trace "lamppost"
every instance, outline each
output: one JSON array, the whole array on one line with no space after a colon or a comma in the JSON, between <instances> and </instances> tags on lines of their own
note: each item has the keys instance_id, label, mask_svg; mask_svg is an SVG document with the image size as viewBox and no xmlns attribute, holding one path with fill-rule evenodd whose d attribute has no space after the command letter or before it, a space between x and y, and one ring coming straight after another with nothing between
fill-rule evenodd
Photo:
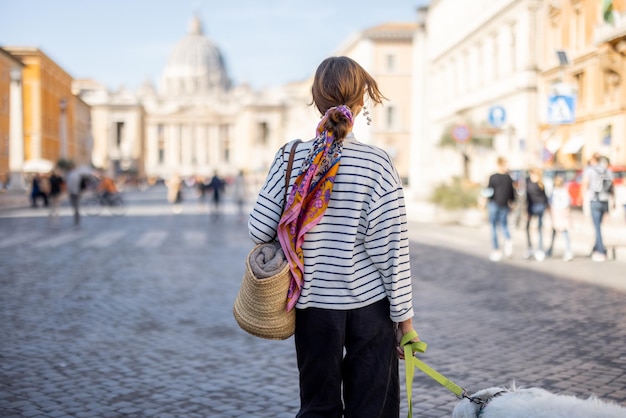
<instances>
[{"instance_id":1,"label":"lamppost","mask_svg":"<svg viewBox=\"0 0 626 418\"><path fill-rule=\"evenodd\" d=\"M59 136L61 145L60 150L60 157L66 160L68 155L67 148L68 150L67 127L67 116L66 112L67 108L67 102L65 98L61 98L59 101L60 112L59 127Z\"/></svg>"}]
</instances>

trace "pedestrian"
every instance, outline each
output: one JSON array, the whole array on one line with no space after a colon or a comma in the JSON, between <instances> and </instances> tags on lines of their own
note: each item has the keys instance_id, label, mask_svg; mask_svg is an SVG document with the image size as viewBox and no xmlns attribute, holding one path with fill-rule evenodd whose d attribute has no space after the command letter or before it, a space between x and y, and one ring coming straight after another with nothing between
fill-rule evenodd
<instances>
[{"instance_id":1,"label":"pedestrian","mask_svg":"<svg viewBox=\"0 0 626 418\"><path fill-rule=\"evenodd\" d=\"M80 227L80 201L81 193L84 188L85 181L83 181L81 173L72 165L68 174L66 184L67 190L70 200L70 202L74 212L73 217L74 222L73 223L74 227L76 228Z\"/></svg>"},{"instance_id":2,"label":"pedestrian","mask_svg":"<svg viewBox=\"0 0 626 418\"><path fill-rule=\"evenodd\" d=\"M233 195L237 208L238 217L243 220L244 214L244 206L247 195L246 190L246 183L243 170L240 170L235 178L233 182Z\"/></svg>"},{"instance_id":3,"label":"pedestrian","mask_svg":"<svg viewBox=\"0 0 626 418\"><path fill-rule=\"evenodd\" d=\"M533 257L538 261L543 261L545 257L543 237L543 222L545 211L549 208L548 199L546 194L542 176L542 170L538 168L532 168L529 172L529 176L526 183L526 193L527 215L526 228L527 246L527 250L523 258L528 259ZM531 235L531 225L533 218L537 218L537 228L538 244L536 252L533 245Z\"/></svg>"},{"instance_id":4,"label":"pedestrian","mask_svg":"<svg viewBox=\"0 0 626 418\"><path fill-rule=\"evenodd\" d=\"M4 172L1 172L3 173L0 173L0 186L2 190L7 190L10 183L10 177L8 173Z\"/></svg>"},{"instance_id":5,"label":"pedestrian","mask_svg":"<svg viewBox=\"0 0 626 418\"><path fill-rule=\"evenodd\" d=\"M49 223L52 228L59 228L59 207L60 203L61 195L65 187L65 182L62 176L54 169L49 176Z\"/></svg>"},{"instance_id":6,"label":"pedestrian","mask_svg":"<svg viewBox=\"0 0 626 418\"><path fill-rule=\"evenodd\" d=\"M203 177L198 176L197 178L196 176L196 181L195 185L196 185L199 202L201 204L203 204L205 200L206 195L206 191L205 178Z\"/></svg>"},{"instance_id":7,"label":"pedestrian","mask_svg":"<svg viewBox=\"0 0 626 418\"><path fill-rule=\"evenodd\" d=\"M552 233L550 245L546 253L547 257L552 257L557 232L561 233L563 237L565 245L565 252L563 256L563 261L570 261L574 258L571 249L571 245L569 231L571 226L570 217L571 198L567 189L564 185L564 181L563 177L557 175L554 179L553 188L549 203L552 223Z\"/></svg>"},{"instance_id":8,"label":"pedestrian","mask_svg":"<svg viewBox=\"0 0 626 418\"><path fill-rule=\"evenodd\" d=\"M513 248L510 231L508 225L508 217L511 207L515 202L516 194L512 179L508 171L508 163L505 157L497 157L497 171L489 177L488 185L486 190L484 196L488 198L488 216L491 227L492 237L492 251L490 255L490 260L496 262L502 260L502 253L500 249L498 237L498 229L500 229L504 239L504 256L510 258L513 252Z\"/></svg>"},{"instance_id":9,"label":"pedestrian","mask_svg":"<svg viewBox=\"0 0 626 418\"><path fill-rule=\"evenodd\" d=\"M182 212L182 180L178 174L173 174L167 181L166 185L167 187L167 200L173 205L172 209L175 214L178 214Z\"/></svg>"},{"instance_id":10,"label":"pedestrian","mask_svg":"<svg viewBox=\"0 0 626 418\"><path fill-rule=\"evenodd\" d=\"M224 187L224 182L219 176L217 171L215 171L213 176L210 181L208 185L208 189L212 191L213 211L213 218L216 219L219 215L220 210L221 198Z\"/></svg>"},{"instance_id":11,"label":"pedestrian","mask_svg":"<svg viewBox=\"0 0 626 418\"><path fill-rule=\"evenodd\" d=\"M611 199L613 191L613 175L611 171L608 167L609 162L607 158L602 156L598 153L594 153L583 173L583 179L581 185L581 193L583 197L583 204L585 207L585 212L590 214L592 219L595 231L595 242L592 251L591 257L593 261L602 262L606 260L607 251L603 244L601 226L604 216L609 210L609 202Z\"/></svg>"},{"instance_id":12,"label":"pedestrian","mask_svg":"<svg viewBox=\"0 0 626 418\"><path fill-rule=\"evenodd\" d=\"M103 201L109 204L113 201L118 192L119 192L115 183L112 178L108 176L103 172L101 172L99 177L99 181L96 190L97 193L99 193Z\"/></svg>"},{"instance_id":13,"label":"pedestrian","mask_svg":"<svg viewBox=\"0 0 626 418\"><path fill-rule=\"evenodd\" d=\"M352 131L354 118L362 112L367 117L368 113L364 105L366 95L375 105L385 100L374 79L357 63L348 57L332 57L324 60L316 70L312 87L313 103L322 115L314 139L297 145L291 179L290 193L283 212L284 175L289 153L277 153L249 218L249 233L255 243L271 242L277 234L291 268L292 280L287 302L288 309L296 309L295 345L299 372L300 409L296 417L398 417L400 396L398 361L401 336L413 330L412 290L406 213L401 180L388 154L376 147L358 141Z\"/></svg>"},{"instance_id":14,"label":"pedestrian","mask_svg":"<svg viewBox=\"0 0 626 418\"><path fill-rule=\"evenodd\" d=\"M39 178L39 183L40 197L43 199L44 203L44 207L48 207L49 206L49 202L50 184L48 175L47 174L45 175L40 175Z\"/></svg>"},{"instance_id":15,"label":"pedestrian","mask_svg":"<svg viewBox=\"0 0 626 418\"><path fill-rule=\"evenodd\" d=\"M31 201L31 207L36 208L38 207L38 200L40 197L43 201L43 205L47 207L48 205L47 195L43 191L41 187L43 182L42 177L39 173L35 173L32 179L31 186L31 195L30 193Z\"/></svg>"}]
</instances>

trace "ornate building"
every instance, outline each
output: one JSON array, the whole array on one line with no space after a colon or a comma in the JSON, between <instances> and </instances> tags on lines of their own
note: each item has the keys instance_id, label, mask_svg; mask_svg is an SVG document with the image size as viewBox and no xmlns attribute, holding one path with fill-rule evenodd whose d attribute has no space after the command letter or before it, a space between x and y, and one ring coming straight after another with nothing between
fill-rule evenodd
<instances>
[{"instance_id":1,"label":"ornate building","mask_svg":"<svg viewBox=\"0 0 626 418\"><path fill-rule=\"evenodd\" d=\"M415 36L417 66L421 87L414 89L420 109L424 112L422 129L414 131L416 149L413 153L418 167L412 172L414 180L423 185L422 198L435 186L456 176L478 182L484 182L494 167L496 155L507 155L512 168L521 168L540 163L541 149L537 126L537 105L539 22L538 17L540 2L536 0L466 0L461 8L455 0L433 0L428 7L422 10L420 27Z\"/></svg>"},{"instance_id":2,"label":"ornate building","mask_svg":"<svg viewBox=\"0 0 626 418\"><path fill-rule=\"evenodd\" d=\"M399 173L404 182L408 182L410 167L410 148L412 123L414 115L414 106L410 89L414 79L413 38L418 26L414 23L384 23L355 34L350 38L337 50L335 54L348 56L357 61L374 77L383 93L388 99L382 106L368 106L374 123L369 127L364 127L364 117L356 118L355 131L359 140L377 145L387 151L392 158Z\"/></svg>"},{"instance_id":3,"label":"ornate building","mask_svg":"<svg viewBox=\"0 0 626 418\"><path fill-rule=\"evenodd\" d=\"M594 152L601 152L617 164L626 164L626 1L551 0L543 4L541 11L545 41L541 45L541 70L540 99L545 103L542 108L548 108L548 98L561 94L575 97L572 108L572 120L565 123L555 123L548 118L547 112L541 112L540 128L545 148L552 156L552 164L578 168L582 167Z\"/></svg>"},{"instance_id":4,"label":"ornate building","mask_svg":"<svg viewBox=\"0 0 626 418\"><path fill-rule=\"evenodd\" d=\"M251 173L264 174L276 151L284 142L302 135L302 126L314 126L315 116L311 109L307 109L308 90L298 83L271 90L257 92L244 85L232 86L221 51L203 32L199 18L193 17L188 32L176 45L172 51L157 88L148 81L135 93L123 89L112 93L93 81L83 80L75 83L75 91L92 106L94 139L93 165L105 168L115 174L129 172L148 177L167 178L175 174L183 176L207 176L216 171L223 176L233 175L241 169Z\"/></svg>"},{"instance_id":5,"label":"ornate building","mask_svg":"<svg viewBox=\"0 0 626 418\"><path fill-rule=\"evenodd\" d=\"M23 135L22 83L22 73L24 65L19 60L0 47L0 186L5 187L7 182L14 187L22 184L22 175L21 171L24 160Z\"/></svg>"},{"instance_id":6,"label":"ornate building","mask_svg":"<svg viewBox=\"0 0 626 418\"><path fill-rule=\"evenodd\" d=\"M16 97L22 96L21 114L16 110L15 122L11 126L11 171L18 169L25 172L44 171L44 167L51 167L60 159L72 160L78 165L90 163L90 117L87 104L72 95L72 77L54 61L38 48L7 46L3 49L24 65L22 73L14 72L12 81L17 89L22 86ZM12 102L18 103L19 99L15 101L12 95Z\"/></svg>"}]
</instances>

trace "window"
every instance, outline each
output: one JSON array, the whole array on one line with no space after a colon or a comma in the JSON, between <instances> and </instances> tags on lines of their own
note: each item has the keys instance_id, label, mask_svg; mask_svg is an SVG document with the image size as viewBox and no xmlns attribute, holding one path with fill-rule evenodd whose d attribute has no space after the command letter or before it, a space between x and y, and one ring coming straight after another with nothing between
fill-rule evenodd
<instances>
[{"instance_id":1,"label":"window","mask_svg":"<svg viewBox=\"0 0 626 418\"><path fill-rule=\"evenodd\" d=\"M264 121L265 122L262 122L258 123L258 138L257 142L261 145L267 145L269 134L269 128L268 123Z\"/></svg>"},{"instance_id":2,"label":"window","mask_svg":"<svg viewBox=\"0 0 626 418\"><path fill-rule=\"evenodd\" d=\"M496 32L492 36L492 41L493 63L493 75L494 79L498 79L500 74L500 70L499 67L500 65L499 48L498 44L499 40Z\"/></svg>"},{"instance_id":3,"label":"window","mask_svg":"<svg viewBox=\"0 0 626 418\"><path fill-rule=\"evenodd\" d=\"M204 160L208 163L210 162L210 158L211 154L210 149L210 127L207 125L205 128L205 132L206 150L206 160Z\"/></svg>"},{"instance_id":4,"label":"window","mask_svg":"<svg viewBox=\"0 0 626 418\"><path fill-rule=\"evenodd\" d=\"M192 164L195 165L197 164L197 150L198 148L196 140L196 132L195 127L196 126L193 125L189 126L190 134L190 140L191 156Z\"/></svg>"},{"instance_id":5,"label":"window","mask_svg":"<svg viewBox=\"0 0 626 418\"><path fill-rule=\"evenodd\" d=\"M229 129L229 125L225 124L221 124L219 130L220 128L220 138L222 146L223 158L226 163L230 162L230 150Z\"/></svg>"},{"instance_id":6,"label":"window","mask_svg":"<svg viewBox=\"0 0 626 418\"><path fill-rule=\"evenodd\" d=\"M183 125L179 123L178 128L178 140L177 144L178 148L178 160L179 164L183 164L183 152L182 154L183 147L183 143L182 145L183 139Z\"/></svg>"},{"instance_id":7,"label":"window","mask_svg":"<svg viewBox=\"0 0 626 418\"><path fill-rule=\"evenodd\" d=\"M476 51L477 63L479 64L478 68L481 68L485 61L484 59L483 52L483 46L480 42L476 46ZM477 86L482 86L483 82L484 75L484 71L478 70L476 74L477 78L476 82Z\"/></svg>"},{"instance_id":8,"label":"window","mask_svg":"<svg viewBox=\"0 0 626 418\"><path fill-rule=\"evenodd\" d=\"M158 161L159 165L164 163L165 151L164 124L158 124L157 127L157 137L158 157Z\"/></svg>"},{"instance_id":9,"label":"window","mask_svg":"<svg viewBox=\"0 0 626 418\"><path fill-rule=\"evenodd\" d=\"M119 149L123 141L124 137L124 122L117 122L116 125L116 131L115 142L118 149Z\"/></svg>"},{"instance_id":10,"label":"window","mask_svg":"<svg viewBox=\"0 0 626 418\"><path fill-rule=\"evenodd\" d=\"M396 58L394 54L388 54L386 57L386 67L388 72L395 72L396 68Z\"/></svg>"},{"instance_id":11,"label":"window","mask_svg":"<svg viewBox=\"0 0 626 418\"><path fill-rule=\"evenodd\" d=\"M621 78L619 74L611 70L605 70L603 73L603 100L606 102L612 102L618 98L621 84Z\"/></svg>"},{"instance_id":12,"label":"window","mask_svg":"<svg viewBox=\"0 0 626 418\"><path fill-rule=\"evenodd\" d=\"M386 124L388 129L392 129L395 127L396 121L396 111L395 106L391 105L387 107L386 112Z\"/></svg>"},{"instance_id":13,"label":"window","mask_svg":"<svg viewBox=\"0 0 626 418\"><path fill-rule=\"evenodd\" d=\"M585 32L584 17L581 9L581 5L577 4L574 8L574 21L572 25L572 34L573 46L575 51L580 51L584 48Z\"/></svg>"},{"instance_id":14,"label":"window","mask_svg":"<svg viewBox=\"0 0 626 418\"><path fill-rule=\"evenodd\" d=\"M585 76L584 72L581 72L574 75L574 78L577 89L577 102L581 108L585 106L585 98L586 100L585 92Z\"/></svg>"}]
</instances>

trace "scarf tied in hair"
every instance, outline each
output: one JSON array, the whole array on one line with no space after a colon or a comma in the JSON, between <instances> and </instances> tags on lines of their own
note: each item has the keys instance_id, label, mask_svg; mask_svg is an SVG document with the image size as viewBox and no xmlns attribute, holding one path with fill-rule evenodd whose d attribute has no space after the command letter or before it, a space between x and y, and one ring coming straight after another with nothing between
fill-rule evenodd
<instances>
[{"instance_id":1,"label":"scarf tied in hair","mask_svg":"<svg viewBox=\"0 0 626 418\"><path fill-rule=\"evenodd\" d=\"M291 311L295 306L300 295L303 284L304 258L302 247L304 240L304 235L321 220L328 206L336 174L338 170L343 146L343 138L336 139L332 130L326 130L325 126L332 112L338 111L353 124L353 117L349 107L342 105L328 109L316 129L316 137L310 150L303 163L287 200L286 207L277 227L277 235L290 266L291 276L291 281L287 297L287 311Z\"/></svg>"}]
</instances>

